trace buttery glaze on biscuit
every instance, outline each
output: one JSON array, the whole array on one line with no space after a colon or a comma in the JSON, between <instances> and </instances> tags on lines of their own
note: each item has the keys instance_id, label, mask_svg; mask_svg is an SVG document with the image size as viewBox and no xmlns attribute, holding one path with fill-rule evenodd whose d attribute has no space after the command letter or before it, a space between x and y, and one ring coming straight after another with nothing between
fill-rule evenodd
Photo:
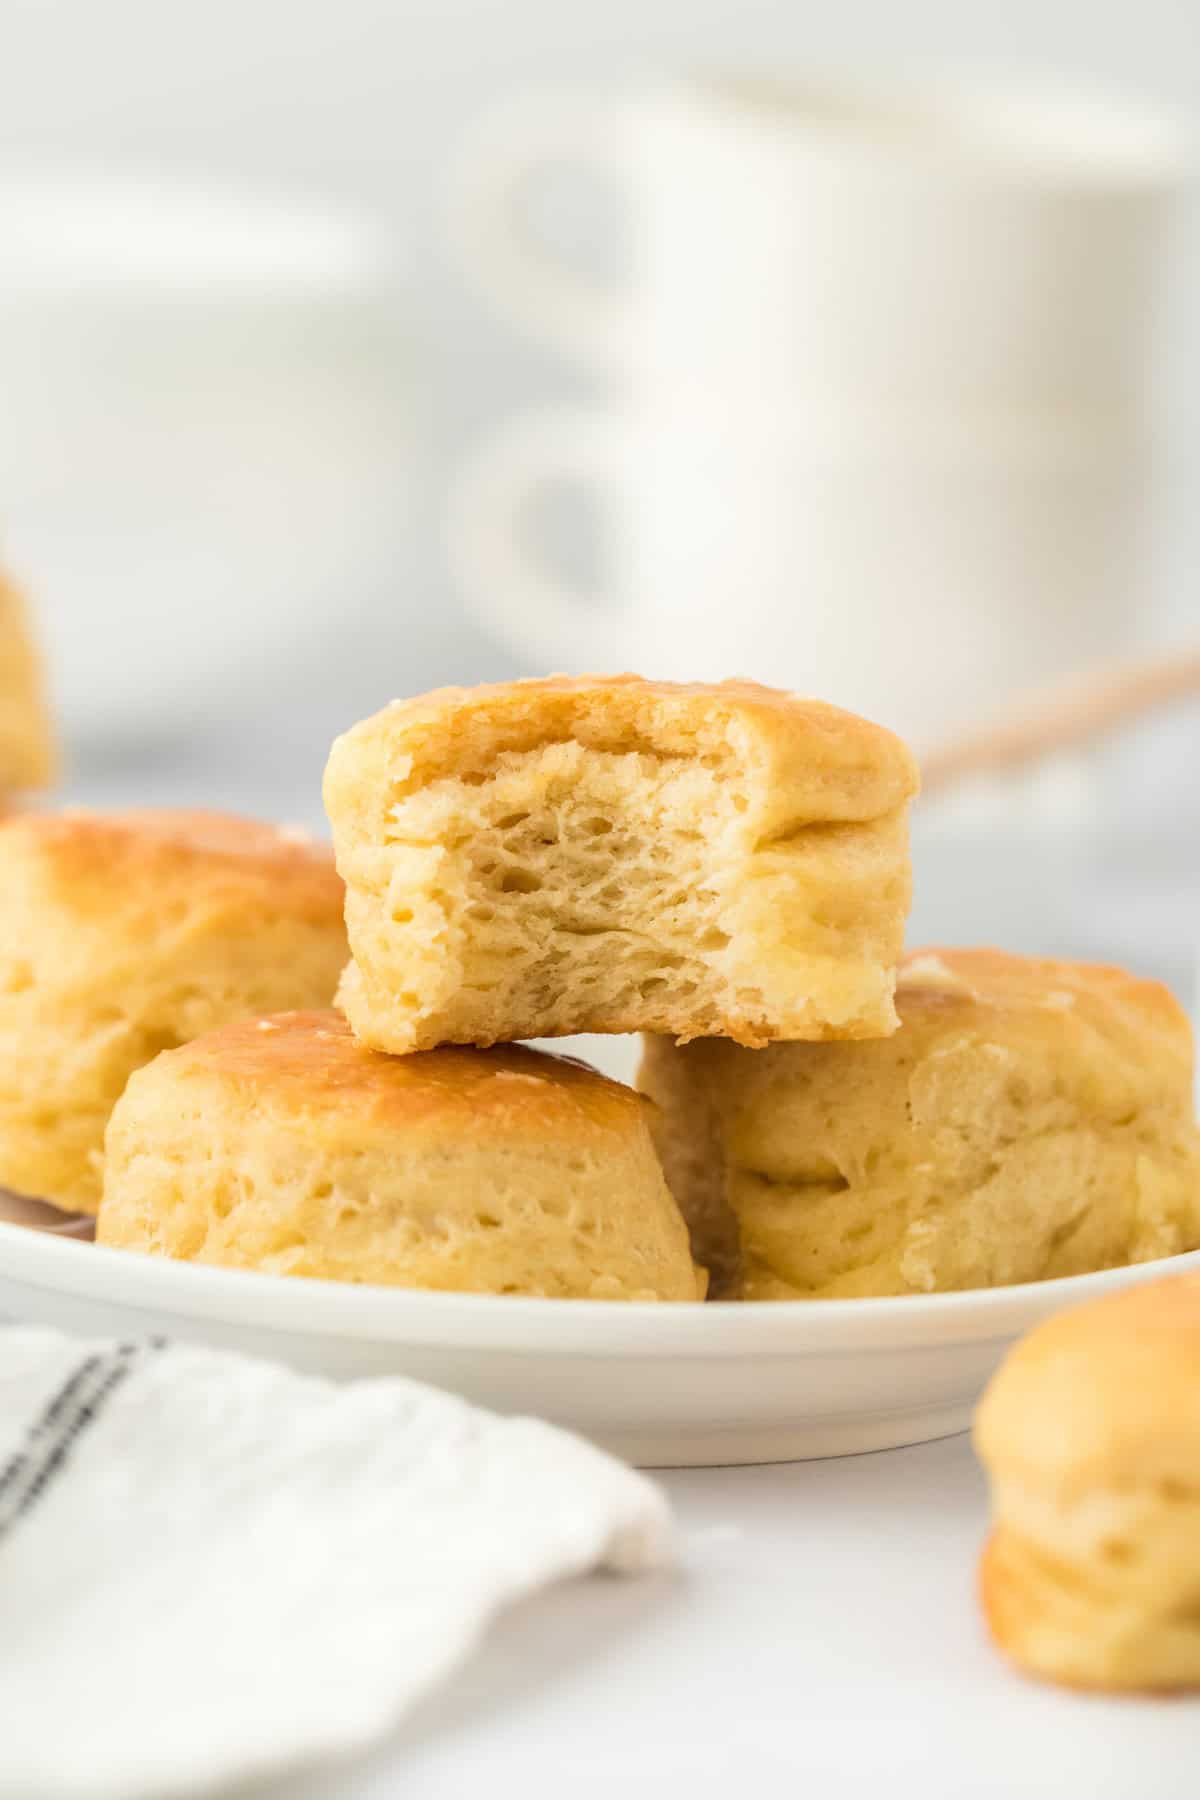
<instances>
[{"instance_id":1,"label":"buttery glaze on biscuit","mask_svg":"<svg viewBox=\"0 0 1200 1800\"><path fill-rule=\"evenodd\" d=\"M895 1028L891 991L911 892L906 809L918 782L912 757L893 735L838 709L744 682L683 686L624 676L537 680L475 689L450 688L390 706L337 740L329 760L324 794L347 892L347 920L353 957L339 1000L364 1042L397 1054L450 1041L477 1044L585 1032L662 1031L683 1039L719 1032L752 1046L775 1039L879 1036Z\"/></svg>"},{"instance_id":2,"label":"buttery glaze on biscuit","mask_svg":"<svg viewBox=\"0 0 1200 1800\"><path fill-rule=\"evenodd\" d=\"M1040 1280L1171 1254L1200 1244L1200 1162L1192 1093L1192 1040L1187 1018L1166 989L1116 970L974 950L937 950L910 955L902 965L896 997L902 1028L886 1042L776 1046L753 1054L714 1039L678 1048L663 1038L647 1038L639 1084L658 1104L655 1133L670 1185L691 1225L696 1255L712 1271L714 1291L750 1300L920 1293Z\"/></svg>"},{"instance_id":3,"label":"buttery glaze on biscuit","mask_svg":"<svg viewBox=\"0 0 1200 1800\"><path fill-rule=\"evenodd\" d=\"M1200 1275L1182 1275L1134 1287L1060 1315L1035 1330L1011 1352L986 1392L975 1421L975 1445L992 1481L993 1527L980 1564L980 1593L987 1622L999 1647L1028 1673L1069 1685L1131 1692L1200 1687Z\"/></svg>"},{"instance_id":4,"label":"buttery glaze on biscuit","mask_svg":"<svg viewBox=\"0 0 1200 1800\"><path fill-rule=\"evenodd\" d=\"M12 816L0 821L3 929L0 935L0 1184L75 1211L94 1212L99 1201L103 1136L109 1114L131 1073L156 1055L230 1019L280 1006L329 1004L346 957L342 888L330 850L295 833L227 815L182 810L109 813L74 812Z\"/></svg>"},{"instance_id":5,"label":"buttery glaze on biscuit","mask_svg":"<svg viewBox=\"0 0 1200 1800\"><path fill-rule=\"evenodd\" d=\"M658 1168L640 1096L575 1061L517 1047L488 1050L448 1048L402 1058L381 1055L358 1044L342 1016L331 1011L280 1015L228 1026L160 1058L132 1079L110 1122L98 1241L152 1254L298 1276L434 1289L609 1299L694 1300L704 1297L704 1278L690 1260L687 1230Z\"/></svg>"}]
</instances>

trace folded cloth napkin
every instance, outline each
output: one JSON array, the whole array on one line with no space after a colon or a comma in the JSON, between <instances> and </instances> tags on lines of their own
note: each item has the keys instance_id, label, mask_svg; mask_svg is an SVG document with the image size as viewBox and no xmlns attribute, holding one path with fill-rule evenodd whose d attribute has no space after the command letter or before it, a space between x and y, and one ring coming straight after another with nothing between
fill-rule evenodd
<instances>
[{"instance_id":1,"label":"folded cloth napkin","mask_svg":"<svg viewBox=\"0 0 1200 1800\"><path fill-rule=\"evenodd\" d=\"M439 1391L395 1377L338 1385L221 1352L179 1345L84 1343L42 1330L0 1330L0 1795L6 1800L168 1800L361 1747L393 1725L411 1704L462 1661L500 1606L557 1578L594 1569L644 1571L669 1561L670 1525L665 1499L653 1484L582 1441L536 1420L498 1418Z\"/></svg>"}]
</instances>

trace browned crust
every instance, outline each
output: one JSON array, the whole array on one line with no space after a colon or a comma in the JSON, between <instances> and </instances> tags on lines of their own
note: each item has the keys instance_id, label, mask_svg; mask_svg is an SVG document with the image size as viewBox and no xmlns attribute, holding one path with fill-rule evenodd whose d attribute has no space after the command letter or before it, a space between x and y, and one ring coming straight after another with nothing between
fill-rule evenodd
<instances>
[{"instance_id":1,"label":"browned crust","mask_svg":"<svg viewBox=\"0 0 1200 1800\"><path fill-rule=\"evenodd\" d=\"M1036 1328L1012 1350L985 1393L976 1416L975 1440L988 1469L1068 1493L1160 1483L1184 1500L1200 1492L1200 1429L1197 1425L1196 1395L1200 1390L1200 1274L1182 1273L1135 1285L1057 1315Z\"/></svg>"},{"instance_id":2,"label":"browned crust","mask_svg":"<svg viewBox=\"0 0 1200 1800\"><path fill-rule=\"evenodd\" d=\"M19 858L35 866L64 911L76 917L126 911L150 917L184 895L192 902L233 903L320 922L340 917L345 894L330 848L301 833L228 814L199 810L146 809L107 813L77 811L16 813L0 819L0 855L10 870Z\"/></svg>"},{"instance_id":3,"label":"browned crust","mask_svg":"<svg viewBox=\"0 0 1200 1800\"><path fill-rule=\"evenodd\" d=\"M739 679L715 684L656 682L627 674L571 677L559 676L470 688L447 687L407 700L397 700L335 742L326 776L326 803L332 817L354 808L354 790L365 769L371 789L386 788L389 804L431 778L488 768L501 754L530 751L550 742L576 741L591 749L641 750L653 754L690 755L723 749L736 731L762 744L784 768L803 775L806 818L836 821L874 819L904 804L920 786L917 765L909 749L889 731L834 706Z\"/></svg>"},{"instance_id":4,"label":"browned crust","mask_svg":"<svg viewBox=\"0 0 1200 1800\"><path fill-rule=\"evenodd\" d=\"M360 1045L341 1014L330 1010L276 1014L264 1019L241 1020L203 1035L158 1061L157 1077L182 1083L194 1076L221 1080L277 1111L337 1111L411 1130L462 1131L474 1137L530 1137L548 1144L582 1132L643 1131L645 1103L631 1090L604 1077L580 1061L513 1045L487 1050L452 1046L393 1058Z\"/></svg>"},{"instance_id":5,"label":"browned crust","mask_svg":"<svg viewBox=\"0 0 1200 1800\"><path fill-rule=\"evenodd\" d=\"M1190 1045L1190 1027L1186 1013L1170 990L1161 982L1137 976L1115 966L1021 955L990 947L962 948L931 946L907 952L898 971L897 1000L902 1012L929 1003L929 997L960 998L978 1006L1009 1008L1032 1005L1044 1009L1049 995L1066 994L1091 1009L1114 1013L1127 1008L1173 1039L1181 1038ZM951 973L952 981L943 986L930 968L939 962Z\"/></svg>"}]
</instances>

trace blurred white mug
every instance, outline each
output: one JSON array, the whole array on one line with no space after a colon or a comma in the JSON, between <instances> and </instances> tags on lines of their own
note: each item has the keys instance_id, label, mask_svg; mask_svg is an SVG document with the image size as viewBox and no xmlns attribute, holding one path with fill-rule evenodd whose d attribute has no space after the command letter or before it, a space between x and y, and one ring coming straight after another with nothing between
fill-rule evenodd
<instances>
[{"instance_id":1,"label":"blurred white mug","mask_svg":"<svg viewBox=\"0 0 1200 1800\"><path fill-rule=\"evenodd\" d=\"M69 733L118 738L221 720L234 689L242 706L320 661L358 594L393 578L412 448L411 361L391 245L373 221L141 170L46 166L5 158L0 170L0 559L20 575L44 622L54 693Z\"/></svg>"},{"instance_id":2,"label":"blurred white mug","mask_svg":"<svg viewBox=\"0 0 1200 1800\"><path fill-rule=\"evenodd\" d=\"M651 89L624 100L527 102L493 117L466 150L455 186L454 229L464 260L482 287L513 320L620 375L617 417L537 417L514 424L466 469L452 505L452 549L470 604L532 666L630 663L664 675L748 674L817 691L869 711L927 743L1025 686L1123 650L1143 596L1139 555L1147 460L1148 327L1164 207L1184 166L1184 141L1170 122L1106 104L966 87L868 93L708 81ZM521 192L538 173L573 160L619 171L631 197L635 268L626 289L599 288L529 235ZM611 494L612 590L607 608L587 605L526 539L529 503L563 481Z\"/></svg>"},{"instance_id":3,"label":"blurred white mug","mask_svg":"<svg viewBox=\"0 0 1200 1800\"><path fill-rule=\"evenodd\" d=\"M462 588L480 621L536 668L632 668L689 680L745 675L823 695L885 722L927 747L973 721L1002 697L1125 649L1136 616L1145 471L1136 446L1065 428L995 430L982 440L968 429L860 435L846 427L840 443L795 432L750 438L677 411L623 416L563 411L531 415L509 427L464 471L451 508L450 550ZM577 590L527 526L540 501L563 484L588 490L606 518L610 591L601 602Z\"/></svg>"},{"instance_id":4,"label":"blurred white mug","mask_svg":"<svg viewBox=\"0 0 1200 1800\"><path fill-rule=\"evenodd\" d=\"M547 341L647 382L682 386L713 398L725 411L759 408L817 419L852 400L887 407L1086 409L1105 423L1140 399L1147 304L1164 201L1179 174L1184 144L1169 120L1102 101L962 84L877 89L712 79L661 85L605 102L574 96L522 100L486 118L460 157L453 195L453 231L466 267L500 310ZM586 277L531 232L522 202L529 183L565 164L614 174L627 190L632 228L632 278L626 290L610 289Z\"/></svg>"}]
</instances>

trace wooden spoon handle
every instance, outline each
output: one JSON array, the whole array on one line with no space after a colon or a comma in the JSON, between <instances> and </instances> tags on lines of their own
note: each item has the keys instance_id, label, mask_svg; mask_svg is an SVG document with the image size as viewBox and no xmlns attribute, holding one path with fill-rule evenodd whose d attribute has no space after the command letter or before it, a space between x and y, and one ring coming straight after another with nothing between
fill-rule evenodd
<instances>
[{"instance_id":1,"label":"wooden spoon handle","mask_svg":"<svg viewBox=\"0 0 1200 1800\"><path fill-rule=\"evenodd\" d=\"M978 729L946 742L922 759L923 782L926 793L972 773L1008 770L1057 751L1090 741L1165 706L1200 695L1200 653L1199 649L1177 652L1075 676L1025 696Z\"/></svg>"}]
</instances>

